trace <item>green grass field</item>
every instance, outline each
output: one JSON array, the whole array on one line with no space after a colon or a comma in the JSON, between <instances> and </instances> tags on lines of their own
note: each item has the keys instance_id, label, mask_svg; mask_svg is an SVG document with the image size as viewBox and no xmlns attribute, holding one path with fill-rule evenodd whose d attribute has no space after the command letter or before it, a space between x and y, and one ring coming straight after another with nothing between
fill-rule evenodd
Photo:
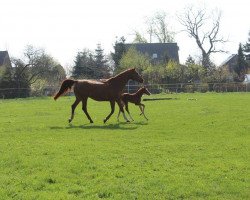
<instances>
[{"instance_id":1,"label":"green grass field","mask_svg":"<svg viewBox=\"0 0 250 200\"><path fill-rule=\"evenodd\" d=\"M50 98L35 98L11 100L0 100L0 199L14 199L18 200L41 199L105 199L227 199L250 199L250 93L225 93L221 94L213 93L175 94L159 95L150 97L172 97L176 100L144 101L146 106L145 113L149 119L148 123L139 113L139 109L133 105L130 105L130 111L136 122L125 123L121 117L119 124L116 119L117 107L115 113L105 125L102 121L110 111L109 102L97 102L90 100L88 104L88 110L95 124L90 124L81 109L81 105L77 106L75 118L70 126L67 121L70 115L70 106L74 101L74 97L61 97L56 102Z\"/></svg>"}]
</instances>

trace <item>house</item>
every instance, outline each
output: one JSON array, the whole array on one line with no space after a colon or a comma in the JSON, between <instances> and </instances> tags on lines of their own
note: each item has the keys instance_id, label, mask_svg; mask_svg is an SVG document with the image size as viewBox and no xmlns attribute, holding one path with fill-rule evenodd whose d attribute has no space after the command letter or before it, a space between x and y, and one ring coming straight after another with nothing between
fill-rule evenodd
<instances>
[{"instance_id":1,"label":"house","mask_svg":"<svg viewBox=\"0 0 250 200\"><path fill-rule=\"evenodd\" d=\"M10 58L8 52L9 51L0 51L0 69L3 67L12 67L11 64Z\"/></svg>"},{"instance_id":2,"label":"house","mask_svg":"<svg viewBox=\"0 0 250 200\"><path fill-rule=\"evenodd\" d=\"M178 52L179 48L177 45L177 43L127 43L129 44L125 44L125 48L128 49L132 47L136 47L134 48L139 52L147 55L155 62L159 62L168 60L172 60L178 62L179 64L179 56Z\"/></svg>"},{"instance_id":3,"label":"house","mask_svg":"<svg viewBox=\"0 0 250 200\"><path fill-rule=\"evenodd\" d=\"M234 69L237 64L238 60L238 56L237 54L233 54L227 58L220 66L221 67L227 67L229 71L230 72L234 72Z\"/></svg>"},{"instance_id":4,"label":"house","mask_svg":"<svg viewBox=\"0 0 250 200\"><path fill-rule=\"evenodd\" d=\"M244 83L250 84L250 74L245 74L245 78L243 82Z\"/></svg>"}]
</instances>

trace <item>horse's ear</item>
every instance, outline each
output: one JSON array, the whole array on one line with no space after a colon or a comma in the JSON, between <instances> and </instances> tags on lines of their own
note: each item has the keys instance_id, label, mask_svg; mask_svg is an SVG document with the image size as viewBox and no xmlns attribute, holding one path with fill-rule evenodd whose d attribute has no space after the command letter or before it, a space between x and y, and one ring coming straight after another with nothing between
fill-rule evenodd
<instances>
[{"instance_id":1,"label":"horse's ear","mask_svg":"<svg viewBox=\"0 0 250 200\"><path fill-rule=\"evenodd\" d=\"M133 71L135 71L135 68L132 68Z\"/></svg>"}]
</instances>

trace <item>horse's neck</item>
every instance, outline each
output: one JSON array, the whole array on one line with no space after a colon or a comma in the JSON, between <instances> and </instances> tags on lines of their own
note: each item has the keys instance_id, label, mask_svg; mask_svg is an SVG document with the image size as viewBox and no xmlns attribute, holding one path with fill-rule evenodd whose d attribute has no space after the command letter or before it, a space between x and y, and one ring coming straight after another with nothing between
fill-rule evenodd
<instances>
[{"instance_id":1,"label":"horse's neck","mask_svg":"<svg viewBox=\"0 0 250 200\"><path fill-rule=\"evenodd\" d=\"M126 72L124 73L118 74L117 76L113 77L108 80L109 83L115 85L116 87L120 86L121 89L123 89L128 81L129 79L127 74Z\"/></svg>"},{"instance_id":2,"label":"horse's neck","mask_svg":"<svg viewBox=\"0 0 250 200\"><path fill-rule=\"evenodd\" d=\"M136 92L136 96L141 97L143 95L143 91L144 90L140 89Z\"/></svg>"}]
</instances>

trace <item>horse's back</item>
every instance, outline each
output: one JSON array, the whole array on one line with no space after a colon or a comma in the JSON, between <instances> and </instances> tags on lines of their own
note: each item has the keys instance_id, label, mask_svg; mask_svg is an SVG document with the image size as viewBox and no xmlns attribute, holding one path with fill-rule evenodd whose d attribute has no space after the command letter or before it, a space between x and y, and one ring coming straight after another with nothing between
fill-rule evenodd
<instances>
[{"instance_id":1,"label":"horse's back","mask_svg":"<svg viewBox=\"0 0 250 200\"><path fill-rule=\"evenodd\" d=\"M108 86L104 83L99 81L93 80L78 80L77 84L75 86L75 92L79 91L87 93L90 92L98 92L100 90L105 90L107 87Z\"/></svg>"},{"instance_id":2,"label":"horse's back","mask_svg":"<svg viewBox=\"0 0 250 200\"><path fill-rule=\"evenodd\" d=\"M100 81L92 79L84 79L76 81L81 85L104 85L105 83L105 81Z\"/></svg>"},{"instance_id":3,"label":"horse's back","mask_svg":"<svg viewBox=\"0 0 250 200\"><path fill-rule=\"evenodd\" d=\"M105 82L103 82L95 80L79 80L75 86L74 89L75 95L80 98L90 97L91 98L98 101L109 101L112 96L112 92L110 89L109 85Z\"/></svg>"},{"instance_id":4,"label":"horse's back","mask_svg":"<svg viewBox=\"0 0 250 200\"><path fill-rule=\"evenodd\" d=\"M126 102L135 103L139 103L141 100L141 98L137 96L133 93L133 94L128 93L123 93L121 96L121 100L122 98L123 102L128 103Z\"/></svg>"}]
</instances>

